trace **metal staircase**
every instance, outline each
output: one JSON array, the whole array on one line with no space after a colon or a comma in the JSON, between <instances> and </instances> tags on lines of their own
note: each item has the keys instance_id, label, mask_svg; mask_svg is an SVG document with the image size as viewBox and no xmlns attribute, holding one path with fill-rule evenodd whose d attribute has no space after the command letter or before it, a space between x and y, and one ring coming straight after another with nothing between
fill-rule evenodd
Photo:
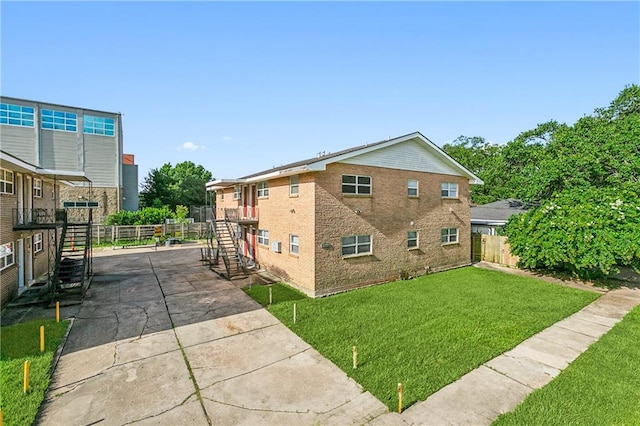
<instances>
[{"instance_id":1,"label":"metal staircase","mask_svg":"<svg viewBox=\"0 0 640 426\"><path fill-rule=\"evenodd\" d=\"M56 257L51 280L51 288L53 296L66 295L78 295L83 296L92 274L92 237L91 233L92 225L92 220L91 210L89 210L87 222L73 223L66 222L66 217L62 224L58 246L56 252Z\"/></svg>"},{"instance_id":2,"label":"metal staircase","mask_svg":"<svg viewBox=\"0 0 640 426\"><path fill-rule=\"evenodd\" d=\"M218 219L210 222L207 252L207 256L203 255L203 260L208 260L211 268L228 279L241 276L243 277L249 274L246 258L241 252L239 235L234 231L233 226L226 216L225 219ZM220 264L220 260L222 260L224 268L223 270Z\"/></svg>"}]
</instances>

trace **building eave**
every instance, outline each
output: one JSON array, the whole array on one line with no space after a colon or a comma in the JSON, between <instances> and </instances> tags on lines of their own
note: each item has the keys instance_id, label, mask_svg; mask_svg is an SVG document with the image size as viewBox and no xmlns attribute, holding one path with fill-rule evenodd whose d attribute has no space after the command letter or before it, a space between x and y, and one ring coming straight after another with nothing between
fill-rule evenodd
<instances>
[{"instance_id":1,"label":"building eave","mask_svg":"<svg viewBox=\"0 0 640 426\"><path fill-rule=\"evenodd\" d=\"M10 167L15 171L21 173L26 173L36 175L43 178L62 181L61 183L72 182L91 182L84 172L46 169L35 166L1 150L0 153L0 164L5 167Z\"/></svg>"}]
</instances>

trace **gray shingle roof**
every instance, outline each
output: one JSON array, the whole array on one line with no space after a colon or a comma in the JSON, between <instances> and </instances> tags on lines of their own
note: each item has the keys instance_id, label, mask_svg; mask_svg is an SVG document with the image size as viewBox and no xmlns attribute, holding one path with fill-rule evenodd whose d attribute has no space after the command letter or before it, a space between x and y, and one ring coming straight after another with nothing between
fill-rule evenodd
<instances>
[{"instance_id":1,"label":"gray shingle roof","mask_svg":"<svg viewBox=\"0 0 640 426\"><path fill-rule=\"evenodd\" d=\"M499 200L495 202L482 205L475 206L471 208L471 221L489 221L506 222L511 215L524 213L533 206L530 204L517 199L506 199L504 200Z\"/></svg>"},{"instance_id":2,"label":"gray shingle roof","mask_svg":"<svg viewBox=\"0 0 640 426\"><path fill-rule=\"evenodd\" d=\"M413 134L419 134L419 132L414 132L409 134L386 140L366 144L350 148L336 152L318 156L299 161L276 167L241 177L240 179L246 179L262 175L264 174L301 166L307 165L353 152L369 147L378 145L392 141L396 139L400 139Z\"/></svg>"}]
</instances>

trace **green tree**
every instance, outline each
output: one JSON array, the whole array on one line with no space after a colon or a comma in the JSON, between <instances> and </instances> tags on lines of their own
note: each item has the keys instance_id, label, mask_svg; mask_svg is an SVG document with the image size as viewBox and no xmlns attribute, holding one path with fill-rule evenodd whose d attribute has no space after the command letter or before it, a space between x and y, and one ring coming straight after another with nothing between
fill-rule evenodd
<instances>
[{"instance_id":1,"label":"green tree","mask_svg":"<svg viewBox=\"0 0 640 426\"><path fill-rule=\"evenodd\" d=\"M594 115L582 117L573 126L561 125L552 122L544 129L540 127L534 131L535 137L547 136L527 161L536 161L530 164L523 163L519 155L512 155L521 165L515 168L523 172L511 182L517 182L521 198L541 201L540 207L510 220L506 230L513 253L520 256L522 265L531 268L567 268L580 276L605 275L616 270L616 265L640 266L640 88L634 85L625 88L607 108L596 109ZM507 145L517 148L524 145L522 140Z\"/></svg>"},{"instance_id":2,"label":"green tree","mask_svg":"<svg viewBox=\"0 0 640 426\"><path fill-rule=\"evenodd\" d=\"M195 205L202 205L206 204L206 197L205 184L212 179L212 174L200 165L196 165L190 161L178 163L174 168L169 162L157 169L152 169L142 185L141 198L143 205L157 207L168 206L175 211L177 205L182 205L186 206Z\"/></svg>"},{"instance_id":3,"label":"green tree","mask_svg":"<svg viewBox=\"0 0 640 426\"><path fill-rule=\"evenodd\" d=\"M462 165L484 181L485 185L472 185L471 190L471 198L474 203L483 204L495 201L502 198L508 198L510 195L510 189L504 185L506 184L504 172L502 153L503 147L499 145L490 143L480 136L469 137L461 135L451 143L443 145L443 150Z\"/></svg>"}]
</instances>

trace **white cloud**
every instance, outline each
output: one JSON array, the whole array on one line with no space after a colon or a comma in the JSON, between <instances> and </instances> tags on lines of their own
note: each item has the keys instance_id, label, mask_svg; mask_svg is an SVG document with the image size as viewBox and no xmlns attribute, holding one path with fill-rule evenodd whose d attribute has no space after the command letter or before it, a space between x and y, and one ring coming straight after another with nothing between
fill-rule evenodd
<instances>
[{"instance_id":1,"label":"white cloud","mask_svg":"<svg viewBox=\"0 0 640 426\"><path fill-rule=\"evenodd\" d=\"M178 147L177 150L180 151L184 150L191 151L204 150L207 148L203 145L197 145L192 142L183 142L182 146Z\"/></svg>"},{"instance_id":2,"label":"white cloud","mask_svg":"<svg viewBox=\"0 0 640 426\"><path fill-rule=\"evenodd\" d=\"M223 136L222 139L224 141L230 141L233 139L229 136Z\"/></svg>"}]
</instances>

